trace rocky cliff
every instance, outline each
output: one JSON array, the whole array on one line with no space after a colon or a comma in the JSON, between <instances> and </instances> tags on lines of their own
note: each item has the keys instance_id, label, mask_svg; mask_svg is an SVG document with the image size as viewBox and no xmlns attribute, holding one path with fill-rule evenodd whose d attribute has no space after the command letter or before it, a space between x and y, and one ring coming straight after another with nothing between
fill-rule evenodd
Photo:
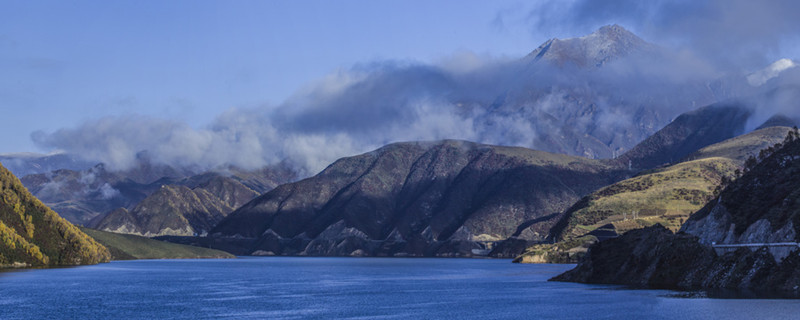
<instances>
[{"instance_id":1,"label":"rocky cliff","mask_svg":"<svg viewBox=\"0 0 800 320\"><path fill-rule=\"evenodd\" d=\"M732 289L753 291L759 296L771 296L776 294L794 296L800 295L800 256L796 253L776 262L773 255L765 248L754 251L742 249L719 256L712 248L701 243L698 237L683 233L674 234L660 225L632 231L620 237L596 244L576 268L552 279L556 281L615 284L672 289L688 289L709 288Z\"/></svg>"},{"instance_id":2,"label":"rocky cliff","mask_svg":"<svg viewBox=\"0 0 800 320\"><path fill-rule=\"evenodd\" d=\"M752 158L747 165L745 174L721 193L719 197L692 216L682 227L681 231L698 236L701 242L705 244L767 243L782 242L796 242L800 233L800 179L800 143L797 139L787 138L784 146L780 144L765 150L756 158ZM773 250L779 259L789 254L788 250ZM788 137L795 137L793 130Z\"/></svg>"}]
</instances>

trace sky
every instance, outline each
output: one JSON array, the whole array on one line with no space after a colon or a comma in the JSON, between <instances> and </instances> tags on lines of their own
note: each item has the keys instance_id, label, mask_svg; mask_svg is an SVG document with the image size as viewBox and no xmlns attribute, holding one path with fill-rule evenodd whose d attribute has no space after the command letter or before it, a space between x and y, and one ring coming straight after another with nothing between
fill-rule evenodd
<instances>
[{"instance_id":1,"label":"sky","mask_svg":"<svg viewBox=\"0 0 800 320\"><path fill-rule=\"evenodd\" d=\"M500 26L494 21L499 12L524 7L511 1L153 1L0 1L0 107L4 120L0 130L0 153L26 151L50 151L37 148L30 139L30 133L40 130L49 132L108 115L139 114L184 121L191 126L202 126L227 109L277 105L299 89L342 68L386 59L431 62L464 52L502 56L522 56L547 38L530 33L523 24Z\"/></svg>"},{"instance_id":2,"label":"sky","mask_svg":"<svg viewBox=\"0 0 800 320\"><path fill-rule=\"evenodd\" d=\"M584 36L604 25L617 23L651 43L668 48L674 59L665 66L633 67L640 76L669 78L675 84L697 79L699 72L705 79L755 71L780 58L800 58L800 1L705 0L643 1L634 0L484 1L12 1L0 0L0 153L69 151L123 169L143 150L165 163L210 166L231 162L249 168L291 159L312 174L337 158L396 141L455 138L514 145L536 134L537 130L513 115L500 118L490 114L467 114L452 98L489 101L503 92L497 79L516 81L508 67L548 39ZM513 130L492 133L488 123ZM635 76L626 83L641 83Z\"/></svg>"}]
</instances>

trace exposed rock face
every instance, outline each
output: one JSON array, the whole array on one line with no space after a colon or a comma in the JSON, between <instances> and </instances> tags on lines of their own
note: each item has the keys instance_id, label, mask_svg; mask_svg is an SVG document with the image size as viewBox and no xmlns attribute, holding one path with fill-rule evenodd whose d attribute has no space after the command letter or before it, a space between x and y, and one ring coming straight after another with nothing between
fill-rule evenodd
<instances>
[{"instance_id":1,"label":"exposed rock face","mask_svg":"<svg viewBox=\"0 0 800 320\"><path fill-rule=\"evenodd\" d=\"M755 243L796 242L800 237L800 186L800 140L790 142L767 157L720 194L720 196L695 214L683 225L681 231L698 236L703 244L715 243L720 244ZM771 250L777 259L781 259L790 253L785 248Z\"/></svg>"},{"instance_id":2,"label":"exposed rock face","mask_svg":"<svg viewBox=\"0 0 800 320\"><path fill-rule=\"evenodd\" d=\"M490 146L460 141L446 141L433 143L397 143L363 155L340 159L316 176L294 183L281 186L236 210L211 231L213 237L251 239L253 244L248 252L260 251L283 255L351 255L470 256L473 249L481 249L480 241L499 241L515 233L522 222L548 216L563 209L582 195L622 177L623 171L598 161L518 148ZM545 239L547 229L533 224L525 234L534 239Z\"/></svg>"},{"instance_id":3,"label":"exposed rock face","mask_svg":"<svg viewBox=\"0 0 800 320\"><path fill-rule=\"evenodd\" d=\"M180 236L204 235L214 226L237 207L254 198L259 194L232 178L216 176L203 184L193 189L182 185L164 185L157 191L143 200L130 211L124 208L120 208L112 212L95 224L94 228L107 231L141 235L150 237L167 235Z\"/></svg>"},{"instance_id":4,"label":"exposed rock face","mask_svg":"<svg viewBox=\"0 0 800 320\"><path fill-rule=\"evenodd\" d=\"M744 249L718 256L711 247L701 244L696 236L685 234L673 234L668 230L658 225L653 227L631 231L621 237L598 243L590 249L589 253L576 268L552 279L556 281L634 285L660 288L681 289L704 288L744 289L765 293L780 293L794 295L800 295L800 254L797 250L778 263L765 247L755 251Z\"/></svg>"},{"instance_id":5,"label":"exposed rock face","mask_svg":"<svg viewBox=\"0 0 800 320\"><path fill-rule=\"evenodd\" d=\"M106 248L49 209L37 199L20 183L18 179L2 166L0 166L0 267L49 266L91 264L110 261L110 253Z\"/></svg>"},{"instance_id":6,"label":"exposed rock face","mask_svg":"<svg viewBox=\"0 0 800 320\"><path fill-rule=\"evenodd\" d=\"M555 280L600 283L620 283L672 288L742 288L760 291L775 290L797 296L800 292L800 252L795 248L776 249L764 247L755 251L744 248L718 256L709 244L715 242L719 244L797 242L800 215L800 134L793 130L784 144L767 150L758 157L762 159L757 165L755 159L746 163L746 173L722 191L721 195L692 216L681 228L681 233L674 235L660 226L629 232L618 238L596 244L575 269L555 278Z\"/></svg>"}]
</instances>

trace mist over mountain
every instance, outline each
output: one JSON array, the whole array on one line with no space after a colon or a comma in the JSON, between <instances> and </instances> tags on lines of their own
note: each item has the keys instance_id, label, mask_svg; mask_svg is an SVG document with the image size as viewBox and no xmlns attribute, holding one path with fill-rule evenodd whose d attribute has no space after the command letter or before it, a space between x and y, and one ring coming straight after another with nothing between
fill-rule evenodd
<instances>
[{"instance_id":1,"label":"mist over mountain","mask_svg":"<svg viewBox=\"0 0 800 320\"><path fill-rule=\"evenodd\" d=\"M46 154L30 153L10 153L8 154L0 154L0 162L17 177L23 177L30 174L36 174L45 173L61 169L76 170L81 170L88 169L97 164L96 162L86 161L77 156L63 153Z\"/></svg>"},{"instance_id":2,"label":"mist over mountain","mask_svg":"<svg viewBox=\"0 0 800 320\"><path fill-rule=\"evenodd\" d=\"M732 97L732 80L720 80L720 73L689 53L672 51L647 42L618 25L610 25L581 38L549 40L527 56L519 59L480 58L476 56L459 57L433 65L402 61L386 61L360 65L332 74L300 91L280 105L253 109L231 109L220 115L208 127L194 128L178 121L141 116L106 117L87 122L77 127L32 134L34 141L42 147L58 149L102 162L112 169L126 169L135 163L136 155L146 151L155 162L177 166L211 167L228 164L251 169L286 160L305 176L318 172L335 159L373 149L392 142L449 139L459 139L499 145L519 146L592 158L610 158L628 150L682 112ZM745 75L730 77L746 84Z\"/></svg>"},{"instance_id":3,"label":"mist over mountain","mask_svg":"<svg viewBox=\"0 0 800 320\"><path fill-rule=\"evenodd\" d=\"M90 225L92 220L102 219L104 215L118 208L133 209L140 202L167 186L174 188L196 188L218 178L229 179L258 194L268 191L279 185L296 179L296 172L284 165L269 166L253 170L244 170L233 166L220 167L204 172L198 172L184 168L154 163L146 158L139 157L133 166L125 170L112 170L101 164L85 170L75 170L61 169L50 172L26 175L20 179L23 185L35 196L67 220L75 224ZM225 200L226 205L241 204L231 200ZM216 192L217 196L223 197L226 192ZM228 208L226 213L234 209Z\"/></svg>"}]
</instances>

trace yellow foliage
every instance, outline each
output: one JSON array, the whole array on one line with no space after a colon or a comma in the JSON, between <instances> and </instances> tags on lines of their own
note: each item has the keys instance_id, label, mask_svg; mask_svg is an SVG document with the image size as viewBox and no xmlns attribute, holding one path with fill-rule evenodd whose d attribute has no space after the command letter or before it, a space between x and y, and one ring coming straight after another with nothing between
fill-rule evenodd
<instances>
[{"instance_id":1,"label":"yellow foliage","mask_svg":"<svg viewBox=\"0 0 800 320\"><path fill-rule=\"evenodd\" d=\"M0 187L3 203L0 203L0 219L3 218L2 211L5 206L7 215L12 211L20 217L18 221L9 216L5 218L12 218L11 222L0 221L0 239L5 247L20 253L28 256L40 264L63 264L68 265L106 262L110 260L110 254L107 248L101 245L32 196L13 174L0 165ZM27 240L20 235L27 236Z\"/></svg>"}]
</instances>

